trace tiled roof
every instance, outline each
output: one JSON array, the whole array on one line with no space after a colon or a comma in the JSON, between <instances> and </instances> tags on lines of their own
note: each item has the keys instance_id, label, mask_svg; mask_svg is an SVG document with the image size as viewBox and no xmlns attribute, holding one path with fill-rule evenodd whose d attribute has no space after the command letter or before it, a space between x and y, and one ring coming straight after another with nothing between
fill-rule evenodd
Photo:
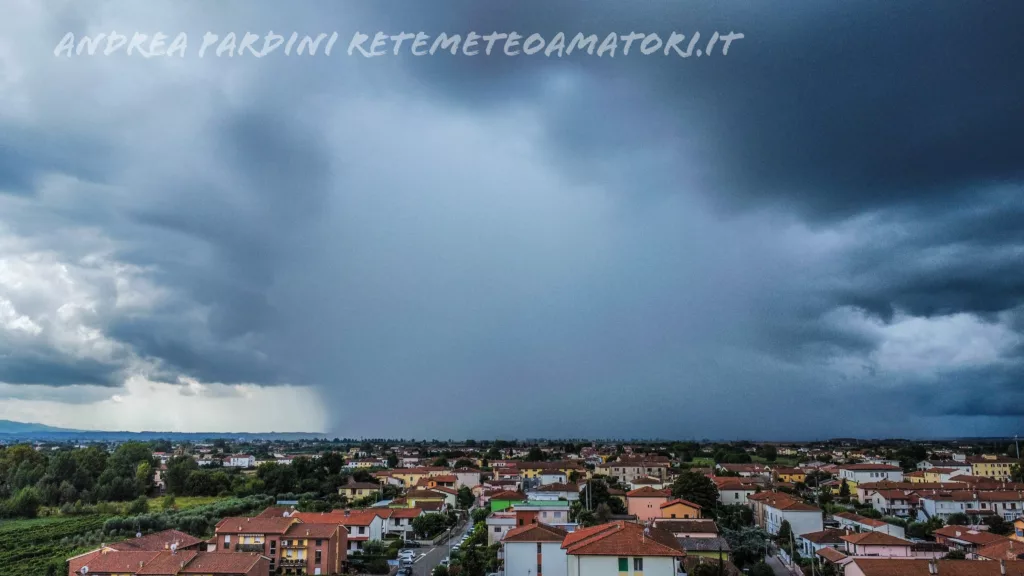
<instances>
[{"instance_id":1,"label":"tiled roof","mask_svg":"<svg viewBox=\"0 0 1024 576\"><path fill-rule=\"evenodd\" d=\"M339 530L339 525L336 523L309 523L303 522L291 526L285 534L286 537L295 538L305 538L328 539L334 536Z\"/></svg>"},{"instance_id":2,"label":"tiled roof","mask_svg":"<svg viewBox=\"0 0 1024 576\"><path fill-rule=\"evenodd\" d=\"M419 516L424 512L419 508L399 508L397 509L392 509L392 518L414 518Z\"/></svg>"},{"instance_id":3,"label":"tiled roof","mask_svg":"<svg viewBox=\"0 0 1024 576\"><path fill-rule=\"evenodd\" d=\"M675 499L665 503L660 506L660 508L665 508L674 505L679 504L700 510L702 508L700 505L687 500L681 499Z\"/></svg>"},{"instance_id":4,"label":"tiled roof","mask_svg":"<svg viewBox=\"0 0 1024 576\"><path fill-rule=\"evenodd\" d=\"M115 550L124 551L159 551L168 550L171 544L177 543L177 549L184 549L204 542L186 533L171 529L162 531L112 544L107 547Z\"/></svg>"},{"instance_id":5,"label":"tiled roof","mask_svg":"<svg viewBox=\"0 0 1024 576\"><path fill-rule=\"evenodd\" d=\"M630 498L635 498L639 497L644 498L650 497L667 498L671 493L670 491L662 489L656 489L649 486L643 486L643 487L627 492L626 496Z\"/></svg>"},{"instance_id":6,"label":"tiled roof","mask_svg":"<svg viewBox=\"0 0 1024 576\"><path fill-rule=\"evenodd\" d=\"M865 546L904 546L909 547L912 543L909 541L887 534L880 532L871 531L859 533L849 534L842 537L842 540L856 545Z\"/></svg>"},{"instance_id":7,"label":"tiled roof","mask_svg":"<svg viewBox=\"0 0 1024 576\"><path fill-rule=\"evenodd\" d=\"M701 533L718 534L718 529L714 521L710 519L662 519L654 519L654 526L658 528L663 529L674 534L685 533Z\"/></svg>"},{"instance_id":8,"label":"tiled roof","mask_svg":"<svg viewBox=\"0 0 1024 576\"><path fill-rule=\"evenodd\" d=\"M328 524L335 524L349 526L368 526L378 518L377 513L373 510L353 510L349 511L347 517L344 510L335 510L331 512L295 512L292 517L300 519L302 522Z\"/></svg>"},{"instance_id":9,"label":"tiled roof","mask_svg":"<svg viewBox=\"0 0 1024 576\"><path fill-rule=\"evenodd\" d=\"M180 570L178 574L247 574L264 556L254 553L201 552L197 557Z\"/></svg>"},{"instance_id":10,"label":"tiled roof","mask_svg":"<svg viewBox=\"0 0 1024 576\"><path fill-rule=\"evenodd\" d=\"M502 542L562 542L568 534L566 531L543 523L538 523L517 527L509 531L502 540Z\"/></svg>"},{"instance_id":11,"label":"tiled roof","mask_svg":"<svg viewBox=\"0 0 1024 576\"><path fill-rule=\"evenodd\" d=\"M934 531L935 535L959 540L982 546L1005 540L1006 538L989 532L976 530L966 526L956 525L948 525Z\"/></svg>"},{"instance_id":12,"label":"tiled roof","mask_svg":"<svg viewBox=\"0 0 1024 576\"><path fill-rule=\"evenodd\" d=\"M898 466L896 466L885 464L873 464L863 463L861 464L847 464L838 466L840 470L865 471L898 471L902 469Z\"/></svg>"},{"instance_id":13,"label":"tiled roof","mask_svg":"<svg viewBox=\"0 0 1024 576\"><path fill-rule=\"evenodd\" d=\"M658 478L649 477L648 475L644 477L638 478L630 482L631 484L640 485L647 485L664 484L664 481Z\"/></svg>"},{"instance_id":14,"label":"tiled roof","mask_svg":"<svg viewBox=\"0 0 1024 576\"><path fill-rule=\"evenodd\" d=\"M554 483L540 486L534 489L534 491L545 492L574 492L578 493L580 490L578 484L568 483Z\"/></svg>"},{"instance_id":15,"label":"tiled roof","mask_svg":"<svg viewBox=\"0 0 1024 576\"><path fill-rule=\"evenodd\" d=\"M295 517L290 517L286 518L282 517L267 518L253 517L226 517L219 522L216 526L215 532L219 534L235 534L239 533L254 534L283 534L291 524L295 522Z\"/></svg>"},{"instance_id":16,"label":"tiled roof","mask_svg":"<svg viewBox=\"0 0 1024 576\"><path fill-rule=\"evenodd\" d=\"M145 563L143 567L134 573L140 576L152 575L156 576L175 575L181 570L183 562L186 565L201 553L197 551L185 551L173 554L169 552L161 552L159 556ZM95 568L90 565L90 572L95 572Z\"/></svg>"},{"instance_id":17,"label":"tiled roof","mask_svg":"<svg viewBox=\"0 0 1024 576\"><path fill-rule=\"evenodd\" d=\"M848 558L847 555L834 548L826 546L816 551L816 554L833 563L838 563Z\"/></svg>"},{"instance_id":18,"label":"tiled roof","mask_svg":"<svg viewBox=\"0 0 1024 576\"><path fill-rule=\"evenodd\" d=\"M433 498L435 499L440 498L444 498L444 496L432 490L421 490L417 489L415 490L411 490L406 493L406 499Z\"/></svg>"},{"instance_id":19,"label":"tiled roof","mask_svg":"<svg viewBox=\"0 0 1024 576\"><path fill-rule=\"evenodd\" d=\"M426 513L428 513L440 511L444 506L444 502L430 501L425 502L418 502L416 506L420 508Z\"/></svg>"},{"instance_id":20,"label":"tiled roof","mask_svg":"<svg viewBox=\"0 0 1024 576\"><path fill-rule=\"evenodd\" d=\"M991 560L1024 560L1024 542L1006 539L979 548L975 553L980 557L987 558Z\"/></svg>"},{"instance_id":21,"label":"tiled roof","mask_svg":"<svg viewBox=\"0 0 1024 576\"><path fill-rule=\"evenodd\" d=\"M805 503L785 493L777 492L762 492L748 496L748 499L758 502L762 502L766 505L779 510L799 511L821 511L816 507Z\"/></svg>"},{"instance_id":22,"label":"tiled roof","mask_svg":"<svg viewBox=\"0 0 1024 576\"><path fill-rule=\"evenodd\" d=\"M847 535L849 533L844 530L831 528L820 531L802 534L800 537L816 544L834 544L842 542L842 537Z\"/></svg>"},{"instance_id":23,"label":"tiled roof","mask_svg":"<svg viewBox=\"0 0 1024 576\"><path fill-rule=\"evenodd\" d=\"M291 511L291 509L287 507L269 507L256 516L262 518L273 517L284 517L286 513Z\"/></svg>"},{"instance_id":24,"label":"tiled roof","mask_svg":"<svg viewBox=\"0 0 1024 576\"><path fill-rule=\"evenodd\" d=\"M524 501L527 499L525 495L521 493L512 491L501 491L494 494L490 495L490 500L519 500Z\"/></svg>"},{"instance_id":25,"label":"tiled roof","mask_svg":"<svg viewBox=\"0 0 1024 576\"><path fill-rule=\"evenodd\" d=\"M569 534L562 543L562 548L572 555L652 556L684 557L685 552L672 534L659 528L652 528L646 532L644 527L631 522L617 521L575 531Z\"/></svg>"},{"instance_id":26,"label":"tiled roof","mask_svg":"<svg viewBox=\"0 0 1024 576\"><path fill-rule=\"evenodd\" d=\"M113 552L99 553L88 560L84 565L88 567L89 573L134 573L141 569L144 564L165 553L161 551L115 551Z\"/></svg>"},{"instance_id":27,"label":"tiled roof","mask_svg":"<svg viewBox=\"0 0 1024 576\"><path fill-rule=\"evenodd\" d=\"M856 565L865 576L929 576L929 560L915 559L856 558L849 564ZM938 574L942 576L999 576L1001 565L997 562L976 561L968 560L937 560ZM1024 576L1024 562L1006 562L1005 567L1007 576Z\"/></svg>"}]
</instances>

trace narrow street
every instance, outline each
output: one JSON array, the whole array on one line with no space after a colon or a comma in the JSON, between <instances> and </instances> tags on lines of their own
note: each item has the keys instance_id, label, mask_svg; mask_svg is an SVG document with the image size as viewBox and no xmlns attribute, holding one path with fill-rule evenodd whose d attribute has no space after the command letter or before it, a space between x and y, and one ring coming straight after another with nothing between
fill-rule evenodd
<instances>
[{"instance_id":1,"label":"narrow street","mask_svg":"<svg viewBox=\"0 0 1024 576\"><path fill-rule=\"evenodd\" d=\"M767 561L767 563L772 569L775 575L776 576L795 576L794 572L790 571L778 556L770 556Z\"/></svg>"},{"instance_id":2,"label":"narrow street","mask_svg":"<svg viewBox=\"0 0 1024 576\"><path fill-rule=\"evenodd\" d=\"M413 565L413 576L429 576L433 570L449 553L449 543L454 544L460 539L462 535L469 532L472 528L472 522L470 519L463 528L453 533L451 540L430 548L416 549L423 550L416 558Z\"/></svg>"}]
</instances>

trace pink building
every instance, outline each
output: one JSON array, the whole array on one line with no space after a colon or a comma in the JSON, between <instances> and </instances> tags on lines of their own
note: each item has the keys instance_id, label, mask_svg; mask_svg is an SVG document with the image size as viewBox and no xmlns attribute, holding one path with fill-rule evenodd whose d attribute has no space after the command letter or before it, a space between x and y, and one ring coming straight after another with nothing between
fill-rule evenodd
<instances>
[{"instance_id":1,"label":"pink building","mask_svg":"<svg viewBox=\"0 0 1024 576\"><path fill-rule=\"evenodd\" d=\"M661 505L667 503L671 495L669 491L661 489L656 489L645 485L644 487L627 492L626 496L627 502L627 512L631 515L635 515L640 522L661 518Z\"/></svg>"}]
</instances>

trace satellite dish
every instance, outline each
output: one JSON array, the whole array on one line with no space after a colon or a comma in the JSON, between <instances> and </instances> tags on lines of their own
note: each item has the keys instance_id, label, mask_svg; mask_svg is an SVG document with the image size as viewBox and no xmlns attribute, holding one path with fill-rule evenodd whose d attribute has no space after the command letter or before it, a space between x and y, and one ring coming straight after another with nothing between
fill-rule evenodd
<instances>
[{"instance_id":1,"label":"satellite dish","mask_svg":"<svg viewBox=\"0 0 1024 576\"><path fill-rule=\"evenodd\" d=\"M137 532L136 534L136 538L140 538L142 537L142 533L141 532Z\"/></svg>"},{"instance_id":2,"label":"satellite dish","mask_svg":"<svg viewBox=\"0 0 1024 576\"><path fill-rule=\"evenodd\" d=\"M83 575L88 574L89 570L87 566L82 566L82 568L78 571Z\"/></svg>"},{"instance_id":3,"label":"satellite dish","mask_svg":"<svg viewBox=\"0 0 1024 576\"><path fill-rule=\"evenodd\" d=\"M170 549L173 554L177 549L178 545L178 544L175 542L170 545Z\"/></svg>"}]
</instances>

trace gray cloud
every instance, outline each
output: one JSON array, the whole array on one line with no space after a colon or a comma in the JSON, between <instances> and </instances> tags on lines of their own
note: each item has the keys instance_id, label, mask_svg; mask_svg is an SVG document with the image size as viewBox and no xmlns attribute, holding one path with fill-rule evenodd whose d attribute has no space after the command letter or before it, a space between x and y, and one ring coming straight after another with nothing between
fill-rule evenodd
<instances>
[{"instance_id":1,"label":"gray cloud","mask_svg":"<svg viewBox=\"0 0 1024 576\"><path fill-rule=\"evenodd\" d=\"M969 421L973 430L1006 431L1020 413L982 398L1018 398L1022 334L1021 157L1012 138L1024 128L1018 109L1019 5L1006 1L978 7L864 2L838 7L807 2L784 7L593 2L583 4L454 2L432 5L288 8L264 2L243 17L196 4L160 4L109 14L75 13L78 30L186 27L196 40L204 29L297 29L382 30L567 32L737 30L747 37L718 59L436 57L227 60L52 59L44 46L17 55L36 64L23 81L38 110L23 118L0 117L0 188L0 223L69 262L91 253L64 231L92 228L110 242L109 255L161 290L130 310L116 305L118 291L106 292L89 324L123 352L103 357L28 355L19 340L0 340L13 361L0 372L0 383L116 385L135 370L161 381L311 385L319 392L333 432L351 435L447 436L452 435L794 436L950 434ZM900 399L901 410L857 409L857 420L837 418L871 393ZM955 363L948 352L971 335L984 343ZM43 185L55 172L78 178L64 190ZM66 22L47 18L37 24L58 39ZM49 306L31 310L44 319L66 298L55 290ZM65 104L51 94L79 85L77 102Z\"/></svg>"}]
</instances>

